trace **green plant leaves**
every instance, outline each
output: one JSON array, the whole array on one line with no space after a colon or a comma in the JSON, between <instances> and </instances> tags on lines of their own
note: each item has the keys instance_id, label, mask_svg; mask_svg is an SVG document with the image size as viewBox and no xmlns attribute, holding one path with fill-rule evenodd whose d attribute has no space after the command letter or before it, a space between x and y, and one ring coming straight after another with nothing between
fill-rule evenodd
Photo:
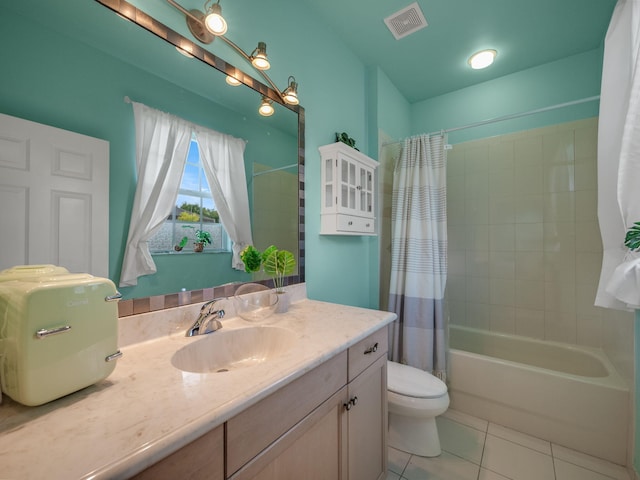
<instances>
[{"instance_id":1,"label":"green plant leaves","mask_svg":"<svg viewBox=\"0 0 640 480\"><path fill-rule=\"evenodd\" d=\"M640 222L635 222L632 227L629 228L625 236L625 240L624 244L631 250L637 250L640 246Z\"/></svg>"},{"instance_id":2,"label":"green plant leaves","mask_svg":"<svg viewBox=\"0 0 640 480\"><path fill-rule=\"evenodd\" d=\"M247 273L256 272L260 270L262 262L262 255L256 248L250 245L243 249L240 253L240 257L243 262L245 266L245 270Z\"/></svg>"},{"instance_id":3,"label":"green plant leaves","mask_svg":"<svg viewBox=\"0 0 640 480\"><path fill-rule=\"evenodd\" d=\"M251 245L249 245L240 252L240 257L245 266L245 271L249 273L260 271L261 265L265 273L273 277L275 287L277 291L281 291L284 285L284 277L293 273L296 265L295 257L292 252L285 250L279 250L273 245L270 246L261 253L261 252Z\"/></svg>"}]
</instances>

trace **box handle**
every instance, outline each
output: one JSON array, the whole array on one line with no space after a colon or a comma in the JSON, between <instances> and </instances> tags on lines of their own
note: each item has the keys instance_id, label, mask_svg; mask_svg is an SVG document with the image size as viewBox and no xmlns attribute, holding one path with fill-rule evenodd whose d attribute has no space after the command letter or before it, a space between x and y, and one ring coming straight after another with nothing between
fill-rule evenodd
<instances>
[{"instance_id":1,"label":"box handle","mask_svg":"<svg viewBox=\"0 0 640 480\"><path fill-rule=\"evenodd\" d=\"M119 350L118 351L112 354L105 357L105 362L110 362L122 357L123 353Z\"/></svg>"},{"instance_id":2,"label":"box handle","mask_svg":"<svg viewBox=\"0 0 640 480\"><path fill-rule=\"evenodd\" d=\"M105 297L105 301L108 302L118 301L122 298L122 294L120 292L116 291L117 292L113 295L110 295Z\"/></svg>"},{"instance_id":3,"label":"box handle","mask_svg":"<svg viewBox=\"0 0 640 480\"><path fill-rule=\"evenodd\" d=\"M42 329L38 330L35 334L36 338L43 339L49 336L55 335L67 332L71 329L71 326L68 325L60 327L51 329Z\"/></svg>"}]
</instances>

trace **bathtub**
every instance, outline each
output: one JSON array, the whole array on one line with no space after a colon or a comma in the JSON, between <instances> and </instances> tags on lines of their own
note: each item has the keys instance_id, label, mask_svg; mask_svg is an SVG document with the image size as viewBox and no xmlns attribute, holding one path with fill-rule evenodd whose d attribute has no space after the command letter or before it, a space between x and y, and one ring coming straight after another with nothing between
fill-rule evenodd
<instances>
[{"instance_id":1,"label":"bathtub","mask_svg":"<svg viewBox=\"0 0 640 480\"><path fill-rule=\"evenodd\" d=\"M631 422L629 388L603 353L598 349L545 341L451 325L449 337L449 390L452 408L557 444L602 458L622 465L626 465L628 430Z\"/></svg>"}]
</instances>

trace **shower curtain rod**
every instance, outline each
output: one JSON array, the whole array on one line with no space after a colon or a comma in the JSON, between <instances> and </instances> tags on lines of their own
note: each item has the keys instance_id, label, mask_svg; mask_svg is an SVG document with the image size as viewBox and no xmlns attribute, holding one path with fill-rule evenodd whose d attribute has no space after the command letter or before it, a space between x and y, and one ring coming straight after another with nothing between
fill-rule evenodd
<instances>
[{"instance_id":1,"label":"shower curtain rod","mask_svg":"<svg viewBox=\"0 0 640 480\"><path fill-rule=\"evenodd\" d=\"M296 167L298 167L298 163L294 163L286 166L275 168L269 170L253 173L252 176L255 177L266 174L274 172L291 168Z\"/></svg>"},{"instance_id":2,"label":"shower curtain rod","mask_svg":"<svg viewBox=\"0 0 640 480\"><path fill-rule=\"evenodd\" d=\"M502 121L514 119L539 113L541 113L579 104L595 101L600 99L600 95L595 95L597 96L586 97L582 99L575 100L524 112L497 117L457 127L451 128L429 133L429 136L452 132L499 122ZM381 146L386 146L401 143L404 139L383 143Z\"/></svg>"}]
</instances>

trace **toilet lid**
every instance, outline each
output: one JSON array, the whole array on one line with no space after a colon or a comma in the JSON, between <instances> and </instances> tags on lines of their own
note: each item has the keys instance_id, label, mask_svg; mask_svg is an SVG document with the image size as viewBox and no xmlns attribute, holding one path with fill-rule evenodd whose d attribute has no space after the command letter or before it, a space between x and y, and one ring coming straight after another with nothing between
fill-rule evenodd
<instances>
[{"instance_id":1,"label":"toilet lid","mask_svg":"<svg viewBox=\"0 0 640 480\"><path fill-rule=\"evenodd\" d=\"M387 378L388 390L401 395L419 398L434 398L442 396L447 393L447 387L444 382L431 374L420 369L390 361L388 361Z\"/></svg>"}]
</instances>

